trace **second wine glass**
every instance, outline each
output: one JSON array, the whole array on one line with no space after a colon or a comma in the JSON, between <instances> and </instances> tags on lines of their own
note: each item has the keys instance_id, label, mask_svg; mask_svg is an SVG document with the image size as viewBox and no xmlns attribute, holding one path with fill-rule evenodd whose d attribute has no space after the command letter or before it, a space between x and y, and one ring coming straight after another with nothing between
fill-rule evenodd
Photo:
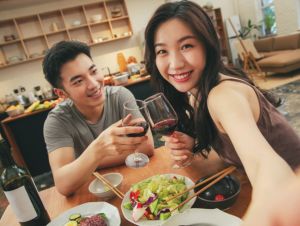
<instances>
[{"instance_id":1,"label":"second wine glass","mask_svg":"<svg viewBox=\"0 0 300 226\"><path fill-rule=\"evenodd\" d=\"M147 132L149 126L146 120L145 119L146 106L144 101L140 100L131 100L124 103L123 108L123 115L122 126L139 126L144 128L143 132L137 133L127 134L128 137L135 137L144 136ZM134 168L138 168L143 167L148 164L149 160L148 156L142 153L138 152L138 147L133 154L128 155L125 161L125 164L129 167Z\"/></svg>"},{"instance_id":2,"label":"second wine glass","mask_svg":"<svg viewBox=\"0 0 300 226\"><path fill-rule=\"evenodd\" d=\"M159 93L150 97L145 100L147 106L148 120L153 132L157 133L163 136L172 136L177 127L178 121L178 117L175 111L170 103L164 95L163 93ZM178 162L173 165L172 164L172 168L177 169L186 167L190 165L193 159L194 158L192 158L188 160L183 162Z\"/></svg>"},{"instance_id":3,"label":"second wine glass","mask_svg":"<svg viewBox=\"0 0 300 226\"><path fill-rule=\"evenodd\" d=\"M172 106L167 99L163 94L164 93L159 93L150 97L145 100L147 106L148 114L148 120L153 132L157 133L163 136L168 136L172 135L176 128L177 127L178 119L177 115L175 111Z\"/></svg>"}]
</instances>

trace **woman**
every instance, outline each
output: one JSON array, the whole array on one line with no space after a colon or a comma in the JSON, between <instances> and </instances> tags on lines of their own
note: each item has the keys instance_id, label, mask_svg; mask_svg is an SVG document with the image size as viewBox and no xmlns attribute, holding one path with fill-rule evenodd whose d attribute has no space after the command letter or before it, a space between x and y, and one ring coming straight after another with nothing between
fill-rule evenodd
<instances>
[{"instance_id":1,"label":"woman","mask_svg":"<svg viewBox=\"0 0 300 226\"><path fill-rule=\"evenodd\" d=\"M245 169L253 187L253 196L252 203L247 216L254 216L256 211L260 211L261 204L268 199L266 194L280 188L281 184L295 176L293 169L300 165L300 140L283 116L276 110L277 102L271 96L255 87L244 73L226 67L222 64L218 37L211 21L202 8L193 2L183 1L164 4L158 8L148 23L145 33L146 44L145 57L147 70L152 76L153 82L159 91L164 93L170 101L178 114L180 124L179 131L171 137L166 137L166 146L170 148L174 159L184 165L191 158L196 150L206 157L212 147L225 161ZM189 100L189 95L193 98L193 104Z\"/></svg>"}]
</instances>

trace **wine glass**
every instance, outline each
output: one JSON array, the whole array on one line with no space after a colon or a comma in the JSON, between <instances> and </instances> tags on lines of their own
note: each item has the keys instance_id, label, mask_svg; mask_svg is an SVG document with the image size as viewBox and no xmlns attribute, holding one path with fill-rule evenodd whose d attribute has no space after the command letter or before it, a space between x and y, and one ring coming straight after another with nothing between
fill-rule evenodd
<instances>
[{"instance_id":1,"label":"wine glass","mask_svg":"<svg viewBox=\"0 0 300 226\"><path fill-rule=\"evenodd\" d=\"M153 131L154 132L164 136L168 136L172 135L175 130L177 126L178 118L176 113L172 106L167 99L163 94L164 93L159 93L147 98L145 101L147 106L148 120L151 127Z\"/></svg>"},{"instance_id":2,"label":"wine glass","mask_svg":"<svg viewBox=\"0 0 300 226\"><path fill-rule=\"evenodd\" d=\"M176 129L178 122L178 118L176 113L172 106L163 93L159 93L149 97L145 100L147 107L148 121L154 133L157 133L163 136L172 136L172 135ZM185 164L181 165L176 164L171 167L176 168L183 168L191 164L191 161L187 161L189 162L185 162Z\"/></svg>"},{"instance_id":3,"label":"wine glass","mask_svg":"<svg viewBox=\"0 0 300 226\"><path fill-rule=\"evenodd\" d=\"M122 126L139 126L144 128L143 132L137 133L127 134L128 137L138 137L143 136L145 135L147 131L149 126L147 121L145 120L146 110L146 105L144 101L140 100L131 100L124 103L123 108L123 115ZM143 167L148 164L149 160L148 156L142 153L138 152L137 148L132 154L128 155L125 161L126 166L133 168L138 168Z\"/></svg>"}]
</instances>

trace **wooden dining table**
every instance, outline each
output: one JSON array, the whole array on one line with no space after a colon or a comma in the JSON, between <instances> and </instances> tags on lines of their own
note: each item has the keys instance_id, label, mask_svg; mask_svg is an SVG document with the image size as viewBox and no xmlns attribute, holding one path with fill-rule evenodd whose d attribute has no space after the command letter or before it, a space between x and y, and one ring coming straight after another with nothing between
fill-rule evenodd
<instances>
[{"instance_id":1,"label":"wooden dining table","mask_svg":"<svg viewBox=\"0 0 300 226\"><path fill-rule=\"evenodd\" d=\"M168 174L170 173L182 175L188 177L195 182L201 177L213 174L221 170L227 166L213 150L210 154L207 160L200 157L195 157L195 159L191 165L185 168L179 169L173 169L172 167L173 161L171 160L169 151L165 147L161 147L154 150L154 154L150 159L149 163L146 167L135 169L129 168L124 165L99 170L98 172L102 174L113 172L117 172L122 174L124 178L123 179L120 190L125 193L129 190L132 185L142 180L157 174ZM92 175L87 175L88 179L86 183L73 195L69 197L65 197L58 192L54 186L40 192L41 198L52 220L65 211L78 205L88 202L104 201L89 192L88 188L89 184L94 178ZM243 171L236 170L233 174L239 179L241 186L241 190L236 202L228 209L224 211L241 218L245 213L251 199L251 193L252 189L248 179ZM3 215L0 221L0 226L17 226L19 225L9 205ZM130 226L135 225L126 220L121 211L121 198L116 197L106 202L108 202L117 207L121 217L121 226Z\"/></svg>"}]
</instances>

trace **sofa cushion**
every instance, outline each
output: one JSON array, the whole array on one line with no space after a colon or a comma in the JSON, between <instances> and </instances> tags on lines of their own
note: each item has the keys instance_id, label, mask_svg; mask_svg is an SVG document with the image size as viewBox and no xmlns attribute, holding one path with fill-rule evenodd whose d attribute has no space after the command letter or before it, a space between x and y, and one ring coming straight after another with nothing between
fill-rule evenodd
<instances>
[{"instance_id":1,"label":"sofa cushion","mask_svg":"<svg viewBox=\"0 0 300 226\"><path fill-rule=\"evenodd\" d=\"M299 36L299 34L290 34L292 35L279 36L274 38L273 46L273 50L281 50L296 49L298 48Z\"/></svg>"},{"instance_id":2,"label":"sofa cushion","mask_svg":"<svg viewBox=\"0 0 300 226\"><path fill-rule=\"evenodd\" d=\"M262 57L270 57L276 55L290 52L292 50L280 50L282 51L278 51L264 52L260 52L258 53L264 56Z\"/></svg>"},{"instance_id":3,"label":"sofa cushion","mask_svg":"<svg viewBox=\"0 0 300 226\"><path fill-rule=\"evenodd\" d=\"M268 52L272 51L273 47L273 38L271 37L272 38L267 38L256 40L254 43L254 45L258 52Z\"/></svg>"},{"instance_id":4,"label":"sofa cushion","mask_svg":"<svg viewBox=\"0 0 300 226\"><path fill-rule=\"evenodd\" d=\"M290 65L295 64L300 62L300 49L296 49L298 50L293 50L285 53L279 54L281 55L276 55L264 58L258 61L258 64L262 67L284 67Z\"/></svg>"}]
</instances>

